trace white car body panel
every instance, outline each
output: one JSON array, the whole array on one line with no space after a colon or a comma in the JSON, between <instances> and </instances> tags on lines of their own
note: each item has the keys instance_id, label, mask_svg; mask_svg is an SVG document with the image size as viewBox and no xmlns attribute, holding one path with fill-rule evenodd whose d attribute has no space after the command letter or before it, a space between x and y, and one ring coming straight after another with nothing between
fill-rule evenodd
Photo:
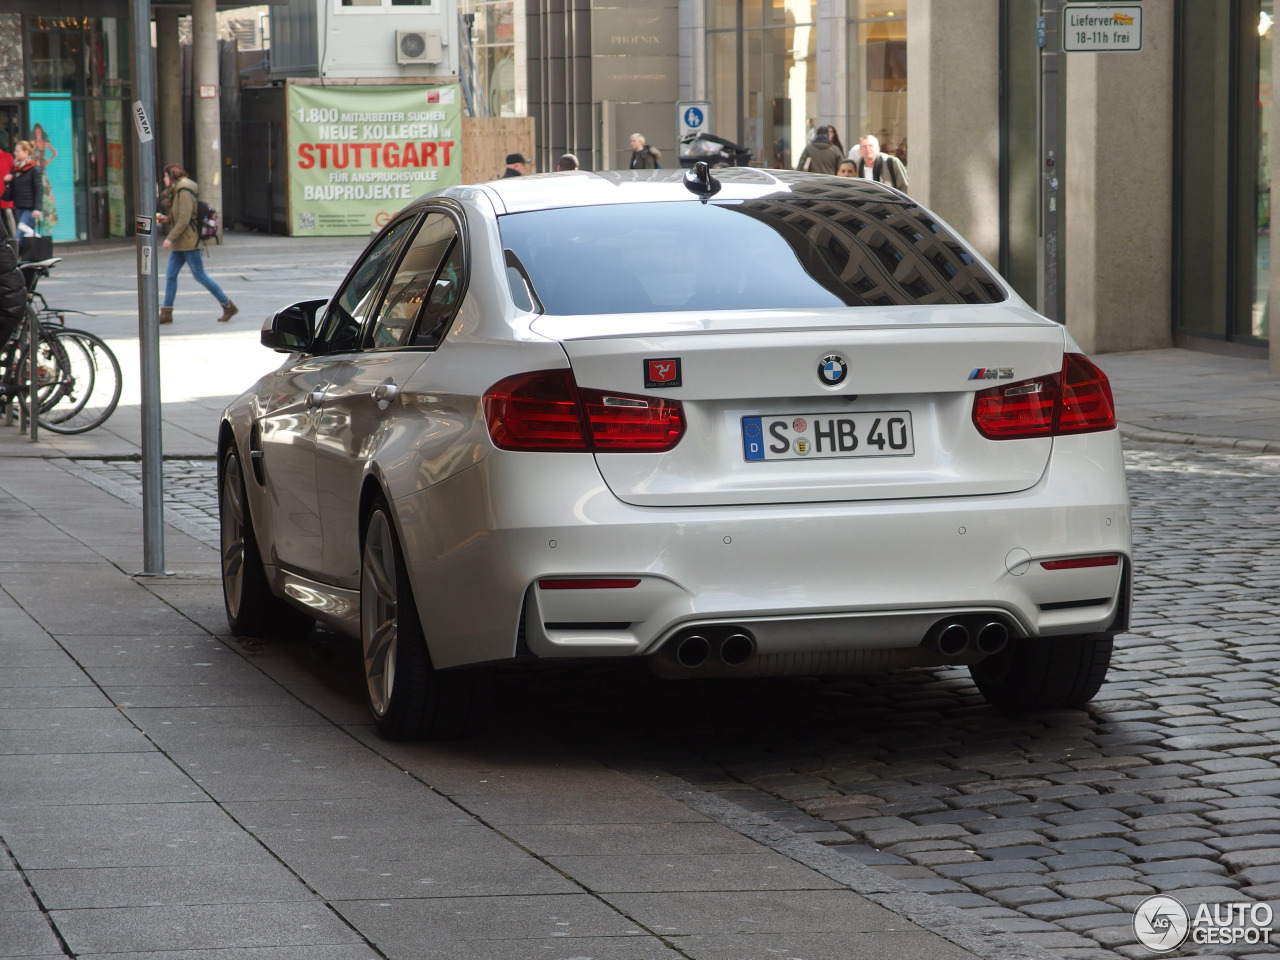
<instances>
[{"instance_id":1,"label":"white car body panel","mask_svg":"<svg viewBox=\"0 0 1280 960\"><path fill-rule=\"evenodd\" d=\"M1042 320L1037 323L973 328L917 326L886 329L865 326L838 332L833 330L583 339L565 342L578 385L646 395L642 373L644 357L679 357L682 362L682 386L662 389L662 398L683 401L688 430L674 450L660 454L618 453L596 455L612 492L630 504L671 505L895 499L946 495L969 496L1027 489L1043 474L1052 444L1048 438L1017 443L985 440L971 426L972 393L996 384L967 378L975 368L1004 368L1012 381L1054 373L1062 366L1062 327ZM913 412L915 455L903 457L859 457L750 463L743 458L741 421L744 415L826 413L858 417L865 412L903 409ZM816 378L820 359L833 353L847 358L849 373L839 387L823 387Z\"/></svg>"},{"instance_id":2,"label":"white car body panel","mask_svg":"<svg viewBox=\"0 0 1280 960\"><path fill-rule=\"evenodd\" d=\"M441 191L465 210L470 252L468 286L457 314L438 350L367 351L318 358L295 355L226 408L223 441L240 449L253 525L273 589L339 630L358 634L361 504L378 492L390 502L433 665L446 668L518 658L649 656L688 624L751 624L761 657L795 655L834 669L852 662L821 657L918 647L923 627L952 612L998 611L1025 637L1047 637L1111 631L1126 620L1131 557L1129 508L1117 431L1021 440L986 441L971 424L973 394L995 384L967 378L973 368L1009 368L1016 381L1054 373L1077 347L1062 327L1036 315L999 280L1006 302L978 305L555 316L519 308L507 286L499 214L547 204L637 202L686 197L678 183L655 185L620 175L561 175ZM667 453L551 453L498 450L489 436L481 397L504 376L542 370L570 370L579 386L682 400L688 421L684 437ZM745 463L739 422L745 414L911 409L916 456ZM641 373L644 357L682 357L682 386L646 392ZM635 588L549 591L537 586L548 578L625 577L640 580ZM720 199L790 190L761 171L725 185ZM848 358L850 375L840 388L825 388L815 376L818 360L832 351ZM1115 566L1048 571L1041 559L1117 554ZM390 380L398 391L383 409L371 392ZM308 408L302 394L318 389L323 403Z\"/></svg>"}]
</instances>

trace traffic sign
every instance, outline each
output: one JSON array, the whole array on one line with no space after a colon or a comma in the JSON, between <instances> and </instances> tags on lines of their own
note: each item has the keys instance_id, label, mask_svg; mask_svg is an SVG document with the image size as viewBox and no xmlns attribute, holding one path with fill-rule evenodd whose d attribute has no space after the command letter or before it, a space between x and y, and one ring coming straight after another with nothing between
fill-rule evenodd
<instances>
[{"instance_id":1,"label":"traffic sign","mask_svg":"<svg viewBox=\"0 0 1280 960\"><path fill-rule=\"evenodd\" d=\"M1090 3L1068 3L1063 6L1061 40L1063 52L1089 52L1140 51L1142 46L1142 7L1138 5L1109 5Z\"/></svg>"},{"instance_id":2,"label":"traffic sign","mask_svg":"<svg viewBox=\"0 0 1280 960\"><path fill-rule=\"evenodd\" d=\"M711 103L707 101L680 101L676 103L677 142L682 141L684 137L702 132L709 132L711 128Z\"/></svg>"}]
</instances>

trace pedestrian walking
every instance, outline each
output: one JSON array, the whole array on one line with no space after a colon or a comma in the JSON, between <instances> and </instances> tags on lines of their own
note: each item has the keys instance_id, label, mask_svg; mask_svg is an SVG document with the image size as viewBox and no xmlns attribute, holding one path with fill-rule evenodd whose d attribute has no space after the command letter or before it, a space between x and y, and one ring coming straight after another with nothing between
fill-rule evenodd
<instances>
[{"instance_id":1,"label":"pedestrian walking","mask_svg":"<svg viewBox=\"0 0 1280 960\"><path fill-rule=\"evenodd\" d=\"M520 153L512 153L507 155L506 160L506 168L501 178L506 178L526 175L531 172L532 159L526 158Z\"/></svg>"},{"instance_id":2,"label":"pedestrian walking","mask_svg":"<svg viewBox=\"0 0 1280 960\"><path fill-rule=\"evenodd\" d=\"M661 155L660 151L646 143L646 139L641 133L633 133L630 137L630 145L632 149L632 155L629 165L630 169L657 169L661 167L660 159Z\"/></svg>"},{"instance_id":3,"label":"pedestrian walking","mask_svg":"<svg viewBox=\"0 0 1280 960\"><path fill-rule=\"evenodd\" d=\"M908 189L908 180L906 168L898 158L891 154L881 153L878 138L870 134L860 137L857 161L857 176L885 183L905 193ZM850 159L855 159L851 152Z\"/></svg>"},{"instance_id":4,"label":"pedestrian walking","mask_svg":"<svg viewBox=\"0 0 1280 960\"><path fill-rule=\"evenodd\" d=\"M837 177L850 178L858 178L856 161L848 159L842 159L839 164L836 173Z\"/></svg>"},{"instance_id":5,"label":"pedestrian walking","mask_svg":"<svg viewBox=\"0 0 1280 960\"><path fill-rule=\"evenodd\" d=\"M571 153L566 153L560 157L556 167L556 171L575 171L579 169L579 162L577 156Z\"/></svg>"},{"instance_id":6,"label":"pedestrian walking","mask_svg":"<svg viewBox=\"0 0 1280 960\"><path fill-rule=\"evenodd\" d=\"M843 156L843 152L833 144L830 138L831 127L827 125L818 126L814 139L805 148L800 157L796 167L797 170L833 175L837 173L839 163Z\"/></svg>"},{"instance_id":7,"label":"pedestrian walking","mask_svg":"<svg viewBox=\"0 0 1280 960\"><path fill-rule=\"evenodd\" d=\"M162 245L170 251L167 269L164 302L160 310L159 324L173 323L173 306L177 290L178 275L183 265L189 266L192 276L212 294L223 308L222 315L216 319L220 322L228 322L239 310L221 288L204 270L202 240L197 222L198 200L198 186L188 176L184 168L177 164L169 164L164 169L164 183L170 197L170 214L156 217L168 225L168 233Z\"/></svg>"},{"instance_id":8,"label":"pedestrian walking","mask_svg":"<svg viewBox=\"0 0 1280 960\"><path fill-rule=\"evenodd\" d=\"M11 201L15 212L19 237L35 235L42 213L41 202L43 187L41 168L33 155L33 147L30 141L22 140L15 144L12 169L4 178L6 185L3 199Z\"/></svg>"}]
</instances>

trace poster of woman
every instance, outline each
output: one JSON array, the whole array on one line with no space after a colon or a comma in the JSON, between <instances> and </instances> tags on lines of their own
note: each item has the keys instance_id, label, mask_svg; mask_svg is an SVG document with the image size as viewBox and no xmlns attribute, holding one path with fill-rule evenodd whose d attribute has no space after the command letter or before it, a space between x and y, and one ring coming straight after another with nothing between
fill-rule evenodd
<instances>
[{"instance_id":1,"label":"poster of woman","mask_svg":"<svg viewBox=\"0 0 1280 960\"><path fill-rule=\"evenodd\" d=\"M58 157L58 152L49 140L42 124L37 123L32 128L31 141L33 145L33 156L42 173L43 187L42 207L45 232L52 236L58 224L58 217L54 194L47 167Z\"/></svg>"},{"instance_id":2,"label":"poster of woman","mask_svg":"<svg viewBox=\"0 0 1280 960\"><path fill-rule=\"evenodd\" d=\"M57 242L84 239L78 235L76 214L72 106L68 95L31 96L28 102L29 139L33 145L33 157L41 169L44 186L42 201L43 212L41 232L52 237Z\"/></svg>"}]
</instances>

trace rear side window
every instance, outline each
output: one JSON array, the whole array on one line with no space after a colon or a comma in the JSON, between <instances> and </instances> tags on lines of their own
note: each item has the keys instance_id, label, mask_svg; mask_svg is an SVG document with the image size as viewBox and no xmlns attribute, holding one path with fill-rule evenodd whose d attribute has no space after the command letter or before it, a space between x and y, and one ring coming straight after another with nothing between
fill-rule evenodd
<instances>
[{"instance_id":1,"label":"rear side window","mask_svg":"<svg viewBox=\"0 0 1280 960\"><path fill-rule=\"evenodd\" d=\"M981 303L1006 299L1000 285L961 242L919 206L897 199L853 199L816 192L810 195L787 193L754 200L701 203L696 200L562 208L505 215L499 220L503 244L522 266L546 313L561 315L577 314ZM512 290L518 303L528 293Z\"/></svg>"}]
</instances>

